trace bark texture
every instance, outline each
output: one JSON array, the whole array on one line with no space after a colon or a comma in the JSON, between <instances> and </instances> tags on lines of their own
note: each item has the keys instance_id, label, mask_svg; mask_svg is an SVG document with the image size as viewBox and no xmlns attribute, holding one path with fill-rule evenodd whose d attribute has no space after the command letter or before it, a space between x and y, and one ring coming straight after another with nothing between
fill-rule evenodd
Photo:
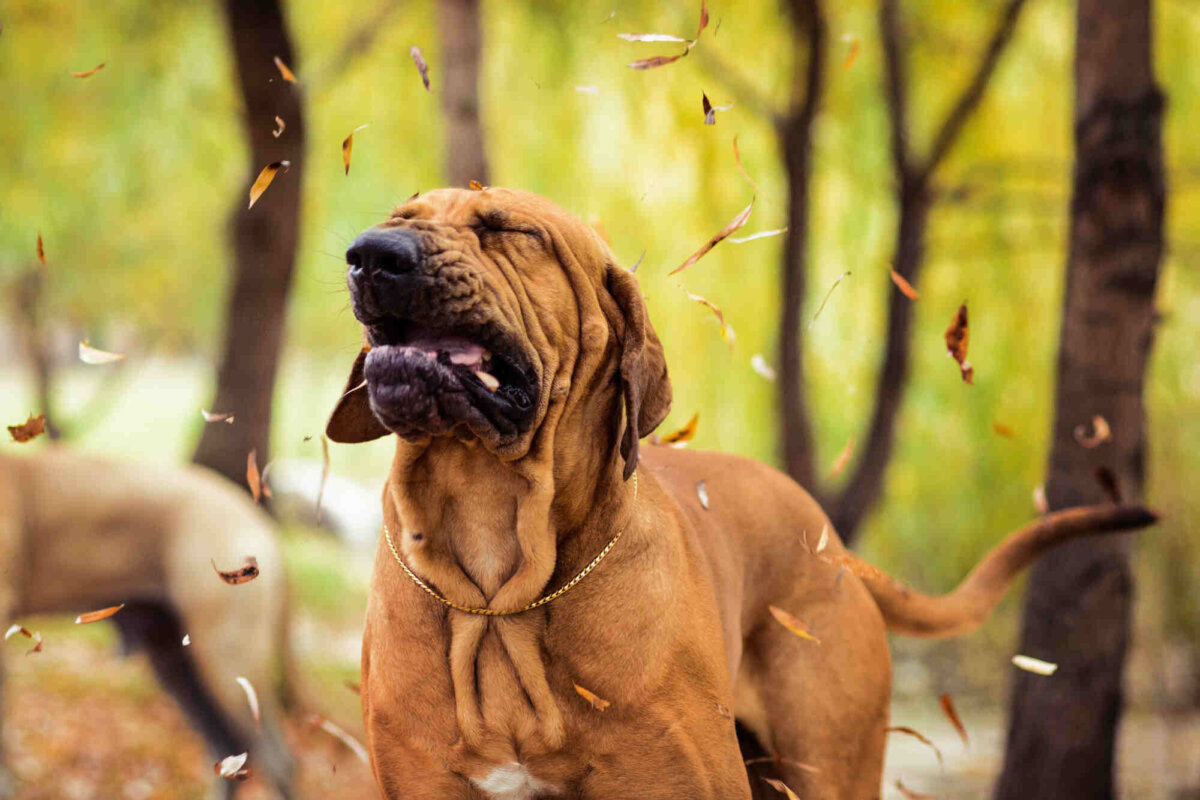
<instances>
[{"instance_id":1,"label":"bark texture","mask_svg":"<svg viewBox=\"0 0 1200 800\"><path fill-rule=\"evenodd\" d=\"M488 186L490 179L481 120L479 90L480 65L483 46L480 13L480 0L442 0L439 5L443 71L441 93L445 130L446 177L450 186L465 187L473 180Z\"/></svg>"}]
</instances>

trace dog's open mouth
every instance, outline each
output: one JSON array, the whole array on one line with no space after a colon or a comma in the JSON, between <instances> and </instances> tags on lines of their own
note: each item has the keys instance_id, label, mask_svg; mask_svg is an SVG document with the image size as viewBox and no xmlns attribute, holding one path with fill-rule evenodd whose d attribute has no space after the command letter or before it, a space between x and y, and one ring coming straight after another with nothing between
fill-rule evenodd
<instances>
[{"instance_id":1,"label":"dog's open mouth","mask_svg":"<svg viewBox=\"0 0 1200 800\"><path fill-rule=\"evenodd\" d=\"M401 435L465 433L462 426L481 439L498 444L508 443L527 428L532 417L536 385L532 372L517 349L491 328L476 330L431 327L411 321L390 318L374 321L366 327L372 348L366 360L366 378L373 412L388 428Z\"/></svg>"}]
</instances>

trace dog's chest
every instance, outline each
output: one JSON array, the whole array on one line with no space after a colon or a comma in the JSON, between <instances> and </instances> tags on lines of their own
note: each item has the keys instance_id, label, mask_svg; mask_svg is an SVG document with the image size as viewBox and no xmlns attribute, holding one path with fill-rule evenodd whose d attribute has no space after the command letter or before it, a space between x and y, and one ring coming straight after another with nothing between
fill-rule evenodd
<instances>
[{"instance_id":1,"label":"dog's chest","mask_svg":"<svg viewBox=\"0 0 1200 800\"><path fill-rule=\"evenodd\" d=\"M516 761L494 769L483 778L472 778L472 783L493 800L533 800L557 794L555 788L537 779L522 765Z\"/></svg>"}]
</instances>

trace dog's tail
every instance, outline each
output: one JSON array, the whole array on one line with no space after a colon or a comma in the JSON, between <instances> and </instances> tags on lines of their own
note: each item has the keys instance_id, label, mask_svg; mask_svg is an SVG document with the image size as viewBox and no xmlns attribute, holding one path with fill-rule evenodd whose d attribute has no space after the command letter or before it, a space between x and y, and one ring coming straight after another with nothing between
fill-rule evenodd
<instances>
[{"instance_id":1,"label":"dog's tail","mask_svg":"<svg viewBox=\"0 0 1200 800\"><path fill-rule=\"evenodd\" d=\"M872 566L849 554L838 557L849 569L861 578L878 605L890 631L916 637L939 638L958 636L971 632L985 621L1017 575L1051 547L1083 535L1127 531L1149 526L1158 519L1154 513L1140 506L1086 506L1048 514L1012 533L985 555L975 568L959 586L948 594L937 596L924 595L900 584Z\"/></svg>"}]
</instances>

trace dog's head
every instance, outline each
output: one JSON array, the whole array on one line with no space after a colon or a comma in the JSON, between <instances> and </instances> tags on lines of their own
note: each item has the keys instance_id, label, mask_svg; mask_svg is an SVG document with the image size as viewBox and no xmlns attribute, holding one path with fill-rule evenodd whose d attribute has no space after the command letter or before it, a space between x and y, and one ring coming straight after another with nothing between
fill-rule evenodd
<instances>
[{"instance_id":1,"label":"dog's head","mask_svg":"<svg viewBox=\"0 0 1200 800\"><path fill-rule=\"evenodd\" d=\"M363 325L366 344L354 364L346 388L329 421L326 432L334 442L361 442L393 432L410 441L438 435L477 440L503 459L524 456L554 401L600 399L619 386L626 420L620 443L627 477L636 465L638 439L649 434L667 415L671 394L662 348L649 320L633 274L616 264L610 252L590 227L544 198L525 192L493 188L479 191L444 189L417 196L396 209L386 222L361 234L347 251L347 278L354 314Z\"/></svg>"}]
</instances>

